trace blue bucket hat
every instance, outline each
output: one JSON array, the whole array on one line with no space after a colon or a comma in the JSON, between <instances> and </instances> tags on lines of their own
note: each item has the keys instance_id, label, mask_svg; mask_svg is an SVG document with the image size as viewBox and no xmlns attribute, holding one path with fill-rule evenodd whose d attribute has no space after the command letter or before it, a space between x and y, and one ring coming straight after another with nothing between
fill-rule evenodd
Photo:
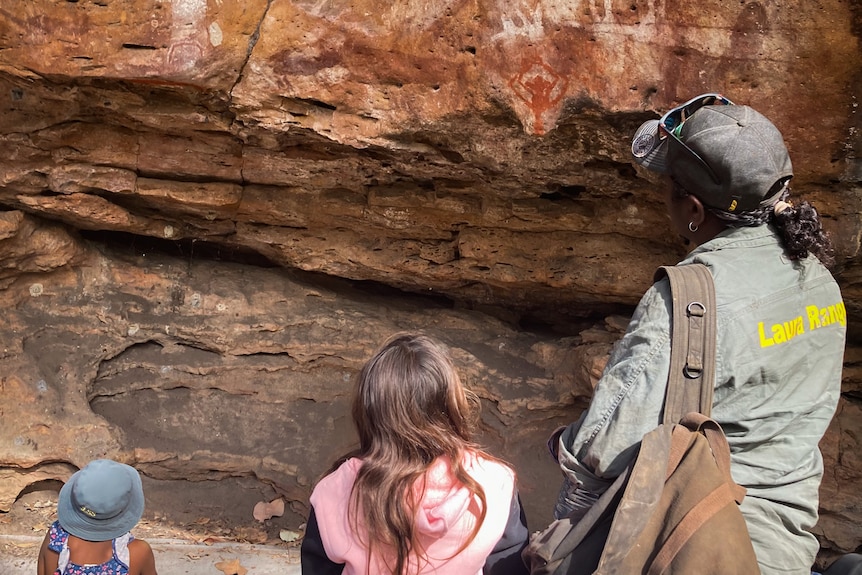
<instances>
[{"instance_id":1,"label":"blue bucket hat","mask_svg":"<svg viewBox=\"0 0 862 575\"><path fill-rule=\"evenodd\" d=\"M140 520L144 507L144 497L141 479L137 470L130 466L108 459L93 460L79 471L73 474L60 491L58 502L58 519L61 526L69 533L81 539L89 541L105 541L115 539L130 531Z\"/></svg>"}]
</instances>

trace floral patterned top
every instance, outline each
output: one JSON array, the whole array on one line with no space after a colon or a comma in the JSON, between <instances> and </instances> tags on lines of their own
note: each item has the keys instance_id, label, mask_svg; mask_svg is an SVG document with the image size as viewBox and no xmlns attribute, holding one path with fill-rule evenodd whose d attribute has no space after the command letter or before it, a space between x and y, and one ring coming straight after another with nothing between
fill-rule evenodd
<instances>
[{"instance_id":1,"label":"floral patterned top","mask_svg":"<svg viewBox=\"0 0 862 575\"><path fill-rule=\"evenodd\" d=\"M134 538L130 532L113 540L113 555L109 560L101 564L93 565L79 565L70 561L68 543L69 533L60 525L59 521L55 521L51 526L49 534L49 549L60 554L57 571L53 575L129 575L129 554L128 545Z\"/></svg>"}]
</instances>

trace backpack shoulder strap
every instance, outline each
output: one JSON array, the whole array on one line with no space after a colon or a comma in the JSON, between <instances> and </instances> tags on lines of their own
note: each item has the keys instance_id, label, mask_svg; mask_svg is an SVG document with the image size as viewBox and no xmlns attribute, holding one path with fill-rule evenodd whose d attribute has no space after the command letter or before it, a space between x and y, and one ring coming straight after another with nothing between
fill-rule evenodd
<instances>
[{"instance_id":1,"label":"backpack shoulder strap","mask_svg":"<svg viewBox=\"0 0 862 575\"><path fill-rule=\"evenodd\" d=\"M710 416L715 380L716 319L714 284L709 269L703 264L690 264L678 266L661 266L654 275L656 280L666 275L670 282L672 298L671 357L663 414L663 423L678 423L686 413L697 412Z\"/></svg>"}]
</instances>

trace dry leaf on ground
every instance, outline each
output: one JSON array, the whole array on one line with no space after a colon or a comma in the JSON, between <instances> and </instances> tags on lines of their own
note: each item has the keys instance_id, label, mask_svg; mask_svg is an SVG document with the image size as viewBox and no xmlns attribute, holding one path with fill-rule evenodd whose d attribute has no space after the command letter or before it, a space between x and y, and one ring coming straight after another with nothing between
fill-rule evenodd
<instances>
[{"instance_id":1,"label":"dry leaf on ground","mask_svg":"<svg viewBox=\"0 0 862 575\"><path fill-rule=\"evenodd\" d=\"M248 570L246 568L242 567L238 559L234 559L230 561L223 561L215 564L215 567L221 571L226 575L246 575Z\"/></svg>"},{"instance_id":2,"label":"dry leaf on ground","mask_svg":"<svg viewBox=\"0 0 862 575\"><path fill-rule=\"evenodd\" d=\"M285 505L283 499L280 498L270 502L259 502L254 506L253 515L255 519L262 522L276 516L282 516L284 513Z\"/></svg>"},{"instance_id":3,"label":"dry leaf on ground","mask_svg":"<svg viewBox=\"0 0 862 575\"><path fill-rule=\"evenodd\" d=\"M301 538L302 533L297 531L282 529L279 534L280 539L285 542L289 543L294 542Z\"/></svg>"}]
</instances>

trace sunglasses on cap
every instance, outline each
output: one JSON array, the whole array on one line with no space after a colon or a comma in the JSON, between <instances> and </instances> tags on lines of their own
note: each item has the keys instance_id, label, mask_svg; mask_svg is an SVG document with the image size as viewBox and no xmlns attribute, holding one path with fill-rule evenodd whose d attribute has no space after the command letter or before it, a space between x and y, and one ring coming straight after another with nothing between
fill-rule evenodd
<instances>
[{"instance_id":1,"label":"sunglasses on cap","mask_svg":"<svg viewBox=\"0 0 862 575\"><path fill-rule=\"evenodd\" d=\"M703 158L682 141L680 137L682 126L696 111L705 106L716 105L734 105L730 100L717 93L706 93L698 96L664 114L660 119L658 129L660 138L671 137L699 162L706 170L716 184L721 184L721 182L709 165Z\"/></svg>"}]
</instances>

